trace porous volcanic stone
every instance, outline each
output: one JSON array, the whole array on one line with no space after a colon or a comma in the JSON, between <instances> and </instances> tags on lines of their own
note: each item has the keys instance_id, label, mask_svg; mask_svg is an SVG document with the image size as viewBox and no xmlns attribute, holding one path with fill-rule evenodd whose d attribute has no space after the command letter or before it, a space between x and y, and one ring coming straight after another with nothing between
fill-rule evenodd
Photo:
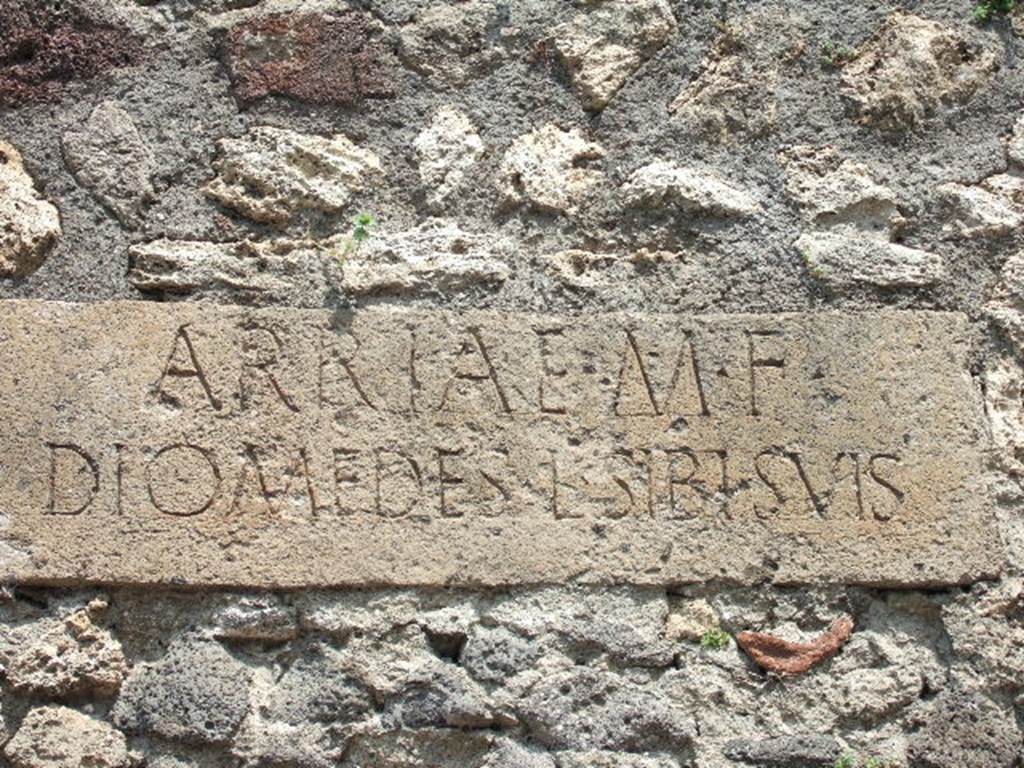
<instances>
[{"instance_id":1,"label":"porous volcanic stone","mask_svg":"<svg viewBox=\"0 0 1024 768\"><path fill-rule=\"evenodd\" d=\"M132 733L155 734L168 739L194 743L224 743L235 733L247 710L251 671L215 642L186 638L176 642L160 660L137 665L126 679L112 713L113 720L120 727Z\"/></svg>"},{"instance_id":2,"label":"porous volcanic stone","mask_svg":"<svg viewBox=\"0 0 1024 768\"><path fill-rule=\"evenodd\" d=\"M290 97L314 104L353 104L366 97L385 97L392 93L386 54L375 29L366 14L354 12L336 14L304 13L276 14L247 19L229 30L225 42L225 56L237 96L244 101L252 101L272 94Z\"/></svg>"},{"instance_id":3,"label":"porous volcanic stone","mask_svg":"<svg viewBox=\"0 0 1024 768\"><path fill-rule=\"evenodd\" d=\"M740 762L766 768L831 768L842 753L839 744L831 737L824 735L806 734L771 737L766 739L733 739L725 745L724 752L727 757Z\"/></svg>"},{"instance_id":4,"label":"porous volcanic stone","mask_svg":"<svg viewBox=\"0 0 1024 768\"><path fill-rule=\"evenodd\" d=\"M91 79L112 69L133 64L141 59L141 45L126 30L110 25L84 11L79 3L39 3L20 0L0 0L0 106L17 104L27 101L56 99L70 81Z\"/></svg>"},{"instance_id":5,"label":"porous volcanic stone","mask_svg":"<svg viewBox=\"0 0 1024 768\"><path fill-rule=\"evenodd\" d=\"M911 738L908 745L909 764L923 768L958 768L969 765L973 768L1010 768L1018 760L1021 741L1021 732L1013 715L1002 710L982 695L952 688L937 699L924 719L924 724Z\"/></svg>"}]
</instances>

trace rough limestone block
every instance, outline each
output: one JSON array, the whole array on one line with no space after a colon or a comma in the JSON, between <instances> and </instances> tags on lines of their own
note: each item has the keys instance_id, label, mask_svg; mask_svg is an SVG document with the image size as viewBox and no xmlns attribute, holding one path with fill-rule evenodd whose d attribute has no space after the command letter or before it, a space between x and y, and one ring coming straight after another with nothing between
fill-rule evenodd
<instances>
[{"instance_id":1,"label":"rough limestone block","mask_svg":"<svg viewBox=\"0 0 1024 768\"><path fill-rule=\"evenodd\" d=\"M327 138L269 126L257 126L242 137L222 139L218 144L221 156L214 164L218 174L205 188L207 194L222 204L259 223L285 224L301 211L338 212L347 206L353 193L374 186L384 175L379 159L370 151L357 146L342 134Z\"/></svg>"},{"instance_id":2,"label":"rough limestone block","mask_svg":"<svg viewBox=\"0 0 1024 768\"><path fill-rule=\"evenodd\" d=\"M328 648L314 646L282 673L271 673L266 669L255 677L252 698L254 706L234 739L233 753L253 765L268 762L284 765L292 764L315 768L333 768L341 757L347 741L346 732L373 711L373 702L367 690L355 680L340 671L334 661L335 654Z\"/></svg>"},{"instance_id":3,"label":"rough limestone block","mask_svg":"<svg viewBox=\"0 0 1024 768\"><path fill-rule=\"evenodd\" d=\"M668 112L687 129L707 140L729 143L744 138L765 135L775 130L779 108L777 95L786 66L798 60L807 46L806 31L809 26L802 14L794 8L766 2L746 12L730 15L713 46L701 63L696 76L685 85L668 107Z\"/></svg>"},{"instance_id":4,"label":"rough limestone block","mask_svg":"<svg viewBox=\"0 0 1024 768\"><path fill-rule=\"evenodd\" d=\"M419 173L425 189L426 200L432 210L441 210L446 202L452 198L462 185L469 171L484 156L484 145L469 117L455 107L448 105L438 110L429 126L418 135L413 145L419 159Z\"/></svg>"},{"instance_id":5,"label":"rough limestone block","mask_svg":"<svg viewBox=\"0 0 1024 768\"><path fill-rule=\"evenodd\" d=\"M968 186L956 183L950 183L937 187L936 193L949 210L950 220L943 228L944 234L954 238L1000 237L1009 235L1024 225L1024 211L1015 210L1008 195L1001 195L982 186Z\"/></svg>"},{"instance_id":6,"label":"rough limestone block","mask_svg":"<svg viewBox=\"0 0 1024 768\"><path fill-rule=\"evenodd\" d=\"M219 639L253 641L272 643L282 643L295 638L299 633L295 609L289 606L278 596L267 594L233 598L229 597L225 605L219 608L214 614L211 621L213 635Z\"/></svg>"},{"instance_id":7,"label":"rough limestone block","mask_svg":"<svg viewBox=\"0 0 1024 768\"><path fill-rule=\"evenodd\" d=\"M917 585L962 583L1000 572L1001 560L979 467L987 433L967 364L968 322L962 315L922 312L699 316L617 314L565 317L513 313L374 310L351 313L126 302L82 304L12 301L0 304L0 407L6 430L0 453L0 500L10 519L4 536L27 555L2 564L3 578L26 582L209 584L284 587L319 585L499 585L546 582L663 584L717 579Z\"/></svg>"},{"instance_id":8,"label":"rough limestone block","mask_svg":"<svg viewBox=\"0 0 1024 768\"><path fill-rule=\"evenodd\" d=\"M322 306L331 287L334 257L323 242L288 240L220 242L161 239L129 246L130 268L127 279L140 291L161 293L177 297L196 296L224 302L237 302L256 305L287 303L292 306Z\"/></svg>"},{"instance_id":9,"label":"rough limestone block","mask_svg":"<svg viewBox=\"0 0 1024 768\"><path fill-rule=\"evenodd\" d=\"M676 28L676 22L669 3L664 0L638 0L630 3L608 2L594 2L552 32L554 45L572 75L574 84L588 110L601 111L641 65L666 43Z\"/></svg>"},{"instance_id":10,"label":"rough limestone block","mask_svg":"<svg viewBox=\"0 0 1024 768\"><path fill-rule=\"evenodd\" d=\"M92 768L125 768L133 764L124 735L106 723L69 708L60 706L45 706L30 710L22 722L17 732L4 748L3 753L15 768L69 768L73 766L88 766Z\"/></svg>"},{"instance_id":11,"label":"rough limestone block","mask_svg":"<svg viewBox=\"0 0 1024 768\"><path fill-rule=\"evenodd\" d=\"M468 232L445 220L428 220L413 229L380 234L353 250L347 235L324 240L276 240L226 242L158 240L129 247L131 266L127 279L137 288L146 292L260 306L281 303L303 307L320 307L330 303L341 287L347 295L442 295L477 289L492 290L500 287L512 273L507 261L514 247L504 238Z\"/></svg>"},{"instance_id":12,"label":"rough limestone block","mask_svg":"<svg viewBox=\"0 0 1024 768\"><path fill-rule=\"evenodd\" d=\"M890 131L913 129L941 106L967 102L992 76L998 67L996 55L989 51L980 51L973 47L957 32L935 21L897 11L887 19L871 39L858 51L855 59L842 68L842 92L857 105L862 121Z\"/></svg>"},{"instance_id":13,"label":"rough limestone block","mask_svg":"<svg viewBox=\"0 0 1024 768\"><path fill-rule=\"evenodd\" d=\"M607 671L588 667L575 667L540 676L514 706L534 738L543 745L557 749L581 749L596 748L629 752L675 751L687 746L697 734L696 726L689 713L653 686L646 687L631 683Z\"/></svg>"},{"instance_id":14,"label":"rough limestone block","mask_svg":"<svg viewBox=\"0 0 1024 768\"><path fill-rule=\"evenodd\" d=\"M23 276L35 271L43 262L61 234L60 216L56 207L38 195L32 179L25 170L21 156L15 148L0 140L0 277Z\"/></svg>"},{"instance_id":15,"label":"rough limestone block","mask_svg":"<svg viewBox=\"0 0 1024 768\"><path fill-rule=\"evenodd\" d=\"M823 226L842 226L856 230L890 232L898 231L905 222L898 209L899 199L893 190L878 183L864 164L845 158L832 146L819 147L800 145L789 150L782 156L786 163L786 193L798 204L807 221Z\"/></svg>"},{"instance_id":16,"label":"rough limestone block","mask_svg":"<svg viewBox=\"0 0 1024 768\"><path fill-rule=\"evenodd\" d=\"M727 757L742 763L758 766L816 768L832 768L842 755L840 745L830 736L819 734L797 734L758 739L734 739L727 742L723 751Z\"/></svg>"},{"instance_id":17,"label":"rough limestone block","mask_svg":"<svg viewBox=\"0 0 1024 768\"><path fill-rule=\"evenodd\" d=\"M343 257L341 265L341 283L346 292L353 295L445 295L473 289L497 289L510 277L512 270L507 262L514 248L506 239L495 235L466 232L452 222L432 218L412 229L374 237L355 252Z\"/></svg>"},{"instance_id":18,"label":"rough limestone block","mask_svg":"<svg viewBox=\"0 0 1024 768\"><path fill-rule=\"evenodd\" d=\"M963 658L970 658L974 667L987 684L1010 690L1019 690L1024 680L1024 628L1019 623L1020 609L1024 602L1024 581L1020 578L1009 578L983 592L967 594L943 609L943 624L958 655Z\"/></svg>"},{"instance_id":19,"label":"rough limestone block","mask_svg":"<svg viewBox=\"0 0 1024 768\"><path fill-rule=\"evenodd\" d=\"M889 287L928 286L939 282L947 275L940 255L889 242L883 239L861 235L829 232L805 233L794 244L804 259L812 276L821 282L840 288L861 284Z\"/></svg>"},{"instance_id":20,"label":"rough limestone block","mask_svg":"<svg viewBox=\"0 0 1024 768\"><path fill-rule=\"evenodd\" d=\"M399 33L398 55L406 66L433 82L460 85L482 74L505 58L502 48L491 43L488 32L498 23L502 9L497 0L463 0L457 4L437 3L426 5Z\"/></svg>"},{"instance_id":21,"label":"rough limestone block","mask_svg":"<svg viewBox=\"0 0 1024 768\"><path fill-rule=\"evenodd\" d=\"M116 693L126 673L126 661L120 643L105 629L94 623L96 618L106 607L105 601L97 600L61 619L40 622L42 631L29 631L27 636L20 637L17 649L6 666L7 681L15 690L57 698L86 695L98 698L112 697Z\"/></svg>"},{"instance_id":22,"label":"rough limestone block","mask_svg":"<svg viewBox=\"0 0 1024 768\"><path fill-rule=\"evenodd\" d=\"M1024 114L1017 121L1014 127L1013 132L1007 147L1007 152L1009 160L1014 163L1024 166Z\"/></svg>"},{"instance_id":23,"label":"rough limestone block","mask_svg":"<svg viewBox=\"0 0 1024 768\"><path fill-rule=\"evenodd\" d=\"M683 167L664 161L657 161L635 171L622 191L626 201L633 206L658 207L674 205L686 212L711 214L726 217L749 217L760 209L758 202L748 193L728 183L715 174Z\"/></svg>"},{"instance_id":24,"label":"rough limestone block","mask_svg":"<svg viewBox=\"0 0 1024 768\"><path fill-rule=\"evenodd\" d=\"M506 203L514 205L528 204L540 210L555 213L573 213L605 180L604 174L595 168L587 167L586 163L602 158L605 153L603 147L587 140L579 129L564 130L553 124L548 124L515 140L506 152L499 169L496 183Z\"/></svg>"},{"instance_id":25,"label":"rough limestone block","mask_svg":"<svg viewBox=\"0 0 1024 768\"><path fill-rule=\"evenodd\" d=\"M699 641L709 631L720 628L719 618L713 607L703 598L677 602L672 608L666 620L664 634L669 641Z\"/></svg>"}]
</instances>

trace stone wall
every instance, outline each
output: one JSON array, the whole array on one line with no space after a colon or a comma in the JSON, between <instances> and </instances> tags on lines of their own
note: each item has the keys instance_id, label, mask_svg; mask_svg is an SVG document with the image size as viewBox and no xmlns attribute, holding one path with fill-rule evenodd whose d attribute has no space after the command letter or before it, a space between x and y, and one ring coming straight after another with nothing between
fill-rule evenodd
<instances>
[{"instance_id":1,"label":"stone wall","mask_svg":"<svg viewBox=\"0 0 1024 768\"><path fill-rule=\"evenodd\" d=\"M126 585L7 586L0 595L0 767L45 768L60 766L347 766L367 768L653 768L834 765L1010 768L1024 761L1024 521L1020 515L1024 466L1024 8L977 24L970 0L929 0L892 4L647 0L192 0L0 0L0 297L91 302L119 299L341 310L375 307L508 310L571 314L612 311L698 313L946 310L968 317L970 385L985 405L985 496L1006 552L991 552L993 579L923 590L908 581L804 584L729 578L649 586L560 583L488 590L463 588L263 591L142 589Z\"/></svg>"}]
</instances>

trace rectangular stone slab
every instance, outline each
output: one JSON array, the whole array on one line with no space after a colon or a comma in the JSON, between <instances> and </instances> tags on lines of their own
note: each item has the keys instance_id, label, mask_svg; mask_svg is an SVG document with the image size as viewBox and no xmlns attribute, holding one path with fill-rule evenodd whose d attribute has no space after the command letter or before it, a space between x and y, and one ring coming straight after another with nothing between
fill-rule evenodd
<instances>
[{"instance_id":1,"label":"rectangular stone slab","mask_svg":"<svg viewBox=\"0 0 1024 768\"><path fill-rule=\"evenodd\" d=\"M995 576L1001 566L1001 549L981 477L987 430L966 363L968 324L962 315L920 312L700 316L628 315L543 316L494 311L456 313L376 309L347 313L175 303L64 303L0 302L0 576L23 583L213 585L247 587L446 585L485 586L551 582L666 584L702 581L943 585Z\"/></svg>"}]
</instances>

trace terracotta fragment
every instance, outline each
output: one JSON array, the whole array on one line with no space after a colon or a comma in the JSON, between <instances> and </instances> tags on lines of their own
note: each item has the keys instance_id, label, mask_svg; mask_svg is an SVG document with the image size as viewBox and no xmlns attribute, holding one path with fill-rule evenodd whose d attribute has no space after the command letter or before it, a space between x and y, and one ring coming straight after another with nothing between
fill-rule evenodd
<instances>
[{"instance_id":1,"label":"terracotta fragment","mask_svg":"<svg viewBox=\"0 0 1024 768\"><path fill-rule=\"evenodd\" d=\"M836 655L852 634L854 626L851 616L843 615L834 621L827 631L810 643L798 643L787 641L766 633L756 632L740 632L736 638L738 643L749 656L760 666L769 671L785 675L801 674Z\"/></svg>"}]
</instances>

